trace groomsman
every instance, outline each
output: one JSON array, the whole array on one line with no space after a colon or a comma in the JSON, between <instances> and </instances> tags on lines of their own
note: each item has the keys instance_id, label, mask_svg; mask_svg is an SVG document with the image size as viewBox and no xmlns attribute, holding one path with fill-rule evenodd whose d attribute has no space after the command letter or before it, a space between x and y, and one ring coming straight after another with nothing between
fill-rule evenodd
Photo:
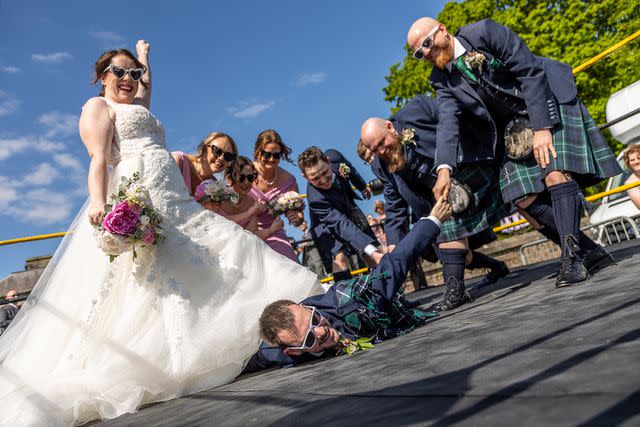
<instances>
[{"instance_id":1,"label":"groomsman","mask_svg":"<svg viewBox=\"0 0 640 427\"><path fill-rule=\"evenodd\" d=\"M368 118L361 127L361 142L376 155L371 168L383 183L386 203L386 219L385 228L388 243L391 249L403 238L408 220L409 207L416 217L424 216L433 207L436 182L433 172L437 165L436 144L436 127L438 123L438 112L435 100L429 96L417 95L389 120L378 118ZM498 165L495 160L480 157L478 152L468 150L454 174L455 178L471 190L474 203L445 223L438 239L438 257L442 263L446 288L442 300L435 308L441 310L452 309L470 300L464 284L464 266L471 268L490 268L491 272L482 284L490 284L507 275L509 271L505 264L478 252L470 253L468 238L475 236L493 238L489 228L510 212L510 206L504 202L500 196L498 181ZM447 192L440 191L438 197L447 196Z\"/></svg>"},{"instance_id":2,"label":"groomsman","mask_svg":"<svg viewBox=\"0 0 640 427\"><path fill-rule=\"evenodd\" d=\"M371 191L354 166L337 150L330 149L325 152L316 147L309 147L298 156L298 165L303 175L307 180L307 199L309 204L311 224L311 231L314 242L320 253L327 271L333 271L337 281L344 275L350 278L348 256L352 250L361 256L371 265L377 265L383 255L376 246L377 240L364 215L355 203L355 199L362 199L352 190L352 185L357 188L365 199L371 198Z\"/></svg>"},{"instance_id":3,"label":"groomsman","mask_svg":"<svg viewBox=\"0 0 640 427\"><path fill-rule=\"evenodd\" d=\"M407 41L417 59L433 63L434 68L429 81L436 90L440 118L437 129L435 167L439 174L434 189L435 197L446 192L451 182L450 177L470 151L480 158L500 160L504 158L500 174L500 189L504 200L515 204L543 226L562 247L561 266L555 287L567 286L587 279L587 270L613 260L606 251L578 231L583 197L580 189L622 172L613 154L586 108L577 97L577 90L570 66L550 59L534 56L522 39L508 28L488 19L462 27L452 36L445 25L427 17L415 21L408 32ZM474 132L464 132L462 127L470 127ZM547 198L536 196L548 192ZM584 265L581 253L585 254Z\"/></svg>"},{"instance_id":4,"label":"groomsman","mask_svg":"<svg viewBox=\"0 0 640 427\"><path fill-rule=\"evenodd\" d=\"M372 338L374 342L408 332L435 314L406 308L397 298L399 289L405 280L409 268L434 240L440 231L440 223L451 215L451 207L442 199L435 206L428 217L421 218L393 252L385 254L376 268L369 274L334 284L326 294L310 297L298 304L288 300L282 300L271 303L264 310L260 319L261 337L266 341L248 363L245 373L273 366L287 367L333 355L342 347L341 340L346 339L353 340L363 337Z\"/></svg>"}]
</instances>

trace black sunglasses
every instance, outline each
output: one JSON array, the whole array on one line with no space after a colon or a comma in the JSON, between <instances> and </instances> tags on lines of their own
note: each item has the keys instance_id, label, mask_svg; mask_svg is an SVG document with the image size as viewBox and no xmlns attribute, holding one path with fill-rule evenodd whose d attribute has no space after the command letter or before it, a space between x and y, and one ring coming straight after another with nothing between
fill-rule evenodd
<instances>
[{"instance_id":1,"label":"black sunglasses","mask_svg":"<svg viewBox=\"0 0 640 427\"><path fill-rule=\"evenodd\" d=\"M144 74L144 68L129 69L125 69L111 64L105 69L105 73L109 71L118 79L123 79L127 73L133 81L139 81Z\"/></svg>"},{"instance_id":2,"label":"black sunglasses","mask_svg":"<svg viewBox=\"0 0 640 427\"><path fill-rule=\"evenodd\" d=\"M251 173L253 174L246 174L248 175L242 174L238 174L238 182L242 183L245 179L250 183L251 183L255 180L257 175L256 173Z\"/></svg>"},{"instance_id":3,"label":"black sunglasses","mask_svg":"<svg viewBox=\"0 0 640 427\"><path fill-rule=\"evenodd\" d=\"M263 150L261 150L261 154L264 160L269 160L273 157L276 160L280 160L283 155L283 153L281 152L270 152Z\"/></svg>"},{"instance_id":4,"label":"black sunglasses","mask_svg":"<svg viewBox=\"0 0 640 427\"><path fill-rule=\"evenodd\" d=\"M227 162L233 162L236 158L236 154L231 152L225 152L221 149L218 147L214 145L208 145L211 150L212 154L216 157L224 156L223 157L223 159Z\"/></svg>"}]
</instances>

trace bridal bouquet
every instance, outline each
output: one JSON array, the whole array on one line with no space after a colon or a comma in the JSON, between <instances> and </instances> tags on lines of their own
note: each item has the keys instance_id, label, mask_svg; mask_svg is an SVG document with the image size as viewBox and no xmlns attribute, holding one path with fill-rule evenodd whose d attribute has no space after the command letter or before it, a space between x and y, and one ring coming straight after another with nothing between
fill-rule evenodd
<instances>
[{"instance_id":1,"label":"bridal bouquet","mask_svg":"<svg viewBox=\"0 0 640 427\"><path fill-rule=\"evenodd\" d=\"M294 191L289 191L277 198L271 200L268 205L268 210L273 217L277 217L281 214L285 214L291 210L301 213L303 212L305 205L304 201L300 194ZM292 224L293 226L297 226L300 224Z\"/></svg>"},{"instance_id":2,"label":"bridal bouquet","mask_svg":"<svg viewBox=\"0 0 640 427\"><path fill-rule=\"evenodd\" d=\"M97 238L98 246L108 255L111 262L119 255L130 250L132 251L134 260L137 256L135 246L153 246L164 239L160 225L163 217L153 208L148 191L141 185L136 183L139 179L139 175L136 171L131 178L122 177L117 194L111 194L111 202L105 205L106 214L101 225L97 227Z\"/></svg>"},{"instance_id":3,"label":"bridal bouquet","mask_svg":"<svg viewBox=\"0 0 640 427\"><path fill-rule=\"evenodd\" d=\"M239 195L224 183L216 180L208 179L199 184L196 189L194 195L197 201L201 203L212 202L217 203L226 202L237 203L239 200Z\"/></svg>"}]
</instances>

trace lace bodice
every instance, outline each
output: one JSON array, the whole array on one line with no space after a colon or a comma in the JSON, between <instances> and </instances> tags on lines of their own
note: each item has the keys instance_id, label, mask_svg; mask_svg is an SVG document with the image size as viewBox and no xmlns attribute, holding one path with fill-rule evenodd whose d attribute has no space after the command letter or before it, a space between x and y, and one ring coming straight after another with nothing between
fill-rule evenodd
<instances>
[{"instance_id":1,"label":"lace bodice","mask_svg":"<svg viewBox=\"0 0 640 427\"><path fill-rule=\"evenodd\" d=\"M116 165L124 157L132 155L137 155L149 148L155 148L166 149L164 128L160 122L146 107L136 104L124 104L115 102L104 98L107 103L113 108L116 117L115 124L114 141L112 147L111 165Z\"/></svg>"}]
</instances>

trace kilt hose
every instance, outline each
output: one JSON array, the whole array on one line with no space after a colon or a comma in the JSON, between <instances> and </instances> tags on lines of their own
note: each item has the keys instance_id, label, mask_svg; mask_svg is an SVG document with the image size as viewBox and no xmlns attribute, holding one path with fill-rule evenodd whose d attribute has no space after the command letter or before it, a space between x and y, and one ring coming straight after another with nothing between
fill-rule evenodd
<instances>
[{"instance_id":1,"label":"kilt hose","mask_svg":"<svg viewBox=\"0 0 640 427\"><path fill-rule=\"evenodd\" d=\"M442 224L441 232L437 239L438 243L462 239L480 233L497 223L511 212L511 204L504 201L500 192L499 175L499 168L494 163L461 165L453 176L458 181L470 187L474 200L473 205L460 214L453 217Z\"/></svg>"},{"instance_id":2,"label":"kilt hose","mask_svg":"<svg viewBox=\"0 0 640 427\"><path fill-rule=\"evenodd\" d=\"M543 192L545 188L544 180L547 174L552 171L567 171L582 189L596 184L602 180L622 173L622 170L609 146L584 105L580 100L576 99L571 103L559 105L561 123L552 129L552 139L558 157L555 159L551 156L550 164L544 170L537 164L533 155L526 159L517 161L507 158L500 171L500 187L503 198L506 202L515 202L529 195Z\"/></svg>"}]
</instances>

